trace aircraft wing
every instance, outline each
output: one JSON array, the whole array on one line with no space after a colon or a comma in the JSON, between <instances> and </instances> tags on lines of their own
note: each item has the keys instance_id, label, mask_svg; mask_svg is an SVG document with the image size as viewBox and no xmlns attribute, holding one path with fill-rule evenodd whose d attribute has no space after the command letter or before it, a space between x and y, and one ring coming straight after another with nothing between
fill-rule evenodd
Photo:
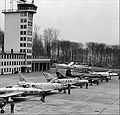
<instances>
[{"instance_id":1,"label":"aircraft wing","mask_svg":"<svg viewBox=\"0 0 120 115\"><path fill-rule=\"evenodd\" d=\"M8 97L17 96L22 94L26 92L9 92L11 93L7 93L0 95L0 97L4 98Z\"/></svg>"},{"instance_id":2,"label":"aircraft wing","mask_svg":"<svg viewBox=\"0 0 120 115\"><path fill-rule=\"evenodd\" d=\"M6 98L5 97L19 96L20 94L27 93L27 94L32 93L40 93L44 91L44 89L30 88L16 87L12 88L0 88L0 92L4 92L4 94L1 94L0 97Z\"/></svg>"}]
</instances>

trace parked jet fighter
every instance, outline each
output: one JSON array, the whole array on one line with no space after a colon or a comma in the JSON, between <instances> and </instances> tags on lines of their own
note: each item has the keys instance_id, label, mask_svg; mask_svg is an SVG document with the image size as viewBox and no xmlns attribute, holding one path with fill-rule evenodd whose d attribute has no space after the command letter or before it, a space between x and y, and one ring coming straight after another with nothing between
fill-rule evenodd
<instances>
[{"instance_id":1,"label":"parked jet fighter","mask_svg":"<svg viewBox=\"0 0 120 115\"><path fill-rule=\"evenodd\" d=\"M67 88L67 87L58 83L53 83L55 84L48 82L50 83L40 83L28 82L24 76L20 73L19 74L20 82L18 82L18 86L21 87L25 87L30 88L31 87L39 89L45 90L45 92L50 92L56 90L61 90Z\"/></svg>"},{"instance_id":2,"label":"parked jet fighter","mask_svg":"<svg viewBox=\"0 0 120 115\"><path fill-rule=\"evenodd\" d=\"M44 72L45 78L46 78L48 82L53 83L57 83L64 84L68 85L68 84L72 85L76 85L83 86L81 85L86 84L87 87L88 83L88 80L81 80L77 78L64 78L60 79L56 77L54 77L50 74L46 72Z\"/></svg>"},{"instance_id":3,"label":"parked jet fighter","mask_svg":"<svg viewBox=\"0 0 120 115\"><path fill-rule=\"evenodd\" d=\"M40 93L44 91L42 89L30 88L16 87L2 87L4 88L0 88L0 103L1 113L4 113L4 109L2 108L7 104L5 103L9 102L9 99L12 98L12 99L17 98L22 98L25 96L22 96L23 94L31 92Z\"/></svg>"}]
</instances>

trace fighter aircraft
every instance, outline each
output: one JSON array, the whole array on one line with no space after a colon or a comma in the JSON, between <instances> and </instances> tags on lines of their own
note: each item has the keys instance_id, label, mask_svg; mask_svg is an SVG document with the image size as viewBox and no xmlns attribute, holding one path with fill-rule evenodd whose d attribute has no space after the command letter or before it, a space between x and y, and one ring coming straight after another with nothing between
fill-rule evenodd
<instances>
[{"instance_id":1,"label":"fighter aircraft","mask_svg":"<svg viewBox=\"0 0 120 115\"><path fill-rule=\"evenodd\" d=\"M67 87L58 83L53 83L55 84L48 82L50 83L47 83L43 82L45 83L40 83L28 82L24 76L20 73L19 74L20 82L18 82L18 86L21 87L25 87L30 88L30 87L44 90L46 93L49 92L56 90L58 90L58 91L63 89L67 88Z\"/></svg>"},{"instance_id":2,"label":"fighter aircraft","mask_svg":"<svg viewBox=\"0 0 120 115\"><path fill-rule=\"evenodd\" d=\"M6 87L0 88L0 105L1 113L4 113L4 109L3 108L6 104L6 103L10 101L10 100L15 98L16 100L17 98L20 99L20 98L23 99L24 98L25 100L25 96L23 96L23 94L32 92L36 93L40 93L44 91L42 89L30 88L26 88L15 86L11 87Z\"/></svg>"},{"instance_id":3,"label":"fighter aircraft","mask_svg":"<svg viewBox=\"0 0 120 115\"><path fill-rule=\"evenodd\" d=\"M100 75L95 75L94 73L94 75L86 73L79 73L79 71L75 72L77 71L72 72L75 73L70 76L65 76L60 73L61 72L56 72L58 79L71 78L80 78L82 80L87 80L90 81L88 82L92 84L93 83L94 83L98 85L100 81ZM76 75L76 73L77 73L77 74Z\"/></svg>"},{"instance_id":4,"label":"fighter aircraft","mask_svg":"<svg viewBox=\"0 0 120 115\"><path fill-rule=\"evenodd\" d=\"M56 64L56 68L65 68L63 69L70 67L68 68L73 68L73 66L74 62L70 62L69 64L63 64L65 63L61 64Z\"/></svg>"},{"instance_id":5,"label":"fighter aircraft","mask_svg":"<svg viewBox=\"0 0 120 115\"><path fill-rule=\"evenodd\" d=\"M88 80L81 80L77 78L62 78L60 79L56 77L54 77L50 74L46 72L44 72L44 75L47 80L47 82L54 83L58 83L66 85L70 84L71 85L83 86L81 85L86 84L87 87L88 83Z\"/></svg>"}]
</instances>

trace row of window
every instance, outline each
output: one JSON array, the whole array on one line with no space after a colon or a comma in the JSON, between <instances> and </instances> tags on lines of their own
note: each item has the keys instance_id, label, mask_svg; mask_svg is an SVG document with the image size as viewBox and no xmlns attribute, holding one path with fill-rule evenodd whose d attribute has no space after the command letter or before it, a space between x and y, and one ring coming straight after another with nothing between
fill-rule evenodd
<instances>
[{"instance_id":1,"label":"row of window","mask_svg":"<svg viewBox=\"0 0 120 115\"><path fill-rule=\"evenodd\" d=\"M20 25L21 30L22 29L26 29L27 27L27 25Z\"/></svg>"},{"instance_id":2,"label":"row of window","mask_svg":"<svg viewBox=\"0 0 120 115\"><path fill-rule=\"evenodd\" d=\"M26 43L20 43L20 47L26 47Z\"/></svg>"},{"instance_id":3,"label":"row of window","mask_svg":"<svg viewBox=\"0 0 120 115\"><path fill-rule=\"evenodd\" d=\"M28 19L24 18L19 21L22 23L24 23L28 21L26 20Z\"/></svg>"},{"instance_id":4,"label":"row of window","mask_svg":"<svg viewBox=\"0 0 120 115\"><path fill-rule=\"evenodd\" d=\"M20 37L20 41L26 41L26 37ZM32 38L31 37L27 37L27 41L32 41Z\"/></svg>"},{"instance_id":5,"label":"row of window","mask_svg":"<svg viewBox=\"0 0 120 115\"><path fill-rule=\"evenodd\" d=\"M14 55L16 54L12 55L7 54L9 55L7 55L3 54L5 55L0 55L0 59L25 59L25 55Z\"/></svg>"},{"instance_id":6,"label":"row of window","mask_svg":"<svg viewBox=\"0 0 120 115\"><path fill-rule=\"evenodd\" d=\"M27 12L23 12L22 11L21 16L27 16Z\"/></svg>"},{"instance_id":7,"label":"row of window","mask_svg":"<svg viewBox=\"0 0 120 115\"><path fill-rule=\"evenodd\" d=\"M20 53L26 53L26 49L20 49Z\"/></svg>"},{"instance_id":8,"label":"row of window","mask_svg":"<svg viewBox=\"0 0 120 115\"><path fill-rule=\"evenodd\" d=\"M32 22L30 21L28 21L28 26L32 26Z\"/></svg>"},{"instance_id":9,"label":"row of window","mask_svg":"<svg viewBox=\"0 0 120 115\"><path fill-rule=\"evenodd\" d=\"M26 35L27 33L26 31L20 31L20 35ZM32 31L28 31L28 34L28 35L32 35Z\"/></svg>"},{"instance_id":10,"label":"row of window","mask_svg":"<svg viewBox=\"0 0 120 115\"><path fill-rule=\"evenodd\" d=\"M27 55L27 59L32 59L32 56L31 55Z\"/></svg>"},{"instance_id":11,"label":"row of window","mask_svg":"<svg viewBox=\"0 0 120 115\"><path fill-rule=\"evenodd\" d=\"M33 38L29 37L28 36L27 41L32 41L32 39Z\"/></svg>"},{"instance_id":12,"label":"row of window","mask_svg":"<svg viewBox=\"0 0 120 115\"><path fill-rule=\"evenodd\" d=\"M26 47L26 43L20 43L20 47ZM27 47L32 47L32 44L31 43L27 43Z\"/></svg>"},{"instance_id":13,"label":"row of window","mask_svg":"<svg viewBox=\"0 0 120 115\"><path fill-rule=\"evenodd\" d=\"M25 61L6 61L8 62L4 61L6 62L1 62L2 67L3 66L12 65L25 65Z\"/></svg>"},{"instance_id":14,"label":"row of window","mask_svg":"<svg viewBox=\"0 0 120 115\"><path fill-rule=\"evenodd\" d=\"M20 31L20 35L26 35L26 31Z\"/></svg>"},{"instance_id":15,"label":"row of window","mask_svg":"<svg viewBox=\"0 0 120 115\"><path fill-rule=\"evenodd\" d=\"M22 23L26 23L27 21L27 19L25 18L23 19L21 19L20 22ZM28 26L32 26L32 20L29 20L28 22Z\"/></svg>"},{"instance_id":16,"label":"row of window","mask_svg":"<svg viewBox=\"0 0 120 115\"><path fill-rule=\"evenodd\" d=\"M16 71L21 71L21 68L5 68L0 71L5 72L13 72L14 73Z\"/></svg>"},{"instance_id":17,"label":"row of window","mask_svg":"<svg viewBox=\"0 0 120 115\"><path fill-rule=\"evenodd\" d=\"M28 35L32 35L32 31L28 31Z\"/></svg>"},{"instance_id":18,"label":"row of window","mask_svg":"<svg viewBox=\"0 0 120 115\"><path fill-rule=\"evenodd\" d=\"M20 41L26 41L26 37L20 37Z\"/></svg>"},{"instance_id":19,"label":"row of window","mask_svg":"<svg viewBox=\"0 0 120 115\"><path fill-rule=\"evenodd\" d=\"M32 53L32 50L31 49L27 49L27 53Z\"/></svg>"},{"instance_id":20,"label":"row of window","mask_svg":"<svg viewBox=\"0 0 120 115\"><path fill-rule=\"evenodd\" d=\"M32 43L27 43L27 47L32 47Z\"/></svg>"},{"instance_id":21,"label":"row of window","mask_svg":"<svg viewBox=\"0 0 120 115\"><path fill-rule=\"evenodd\" d=\"M26 49L20 49L20 53L26 53ZM27 49L27 53L32 53L32 50L31 49Z\"/></svg>"}]
</instances>

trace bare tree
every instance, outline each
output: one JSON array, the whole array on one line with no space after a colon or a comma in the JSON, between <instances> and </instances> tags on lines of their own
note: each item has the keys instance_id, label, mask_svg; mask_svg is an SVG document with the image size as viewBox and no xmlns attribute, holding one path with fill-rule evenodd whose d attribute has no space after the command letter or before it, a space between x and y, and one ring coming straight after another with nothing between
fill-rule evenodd
<instances>
[{"instance_id":1,"label":"bare tree","mask_svg":"<svg viewBox=\"0 0 120 115\"><path fill-rule=\"evenodd\" d=\"M38 32L40 31L40 27L36 25L35 25L34 29L33 42L33 48L32 46L33 51L33 55L42 55L43 57L44 53L44 49L43 44L42 35Z\"/></svg>"},{"instance_id":2,"label":"bare tree","mask_svg":"<svg viewBox=\"0 0 120 115\"><path fill-rule=\"evenodd\" d=\"M3 53L4 49L4 33L0 28L0 47Z\"/></svg>"}]
</instances>

